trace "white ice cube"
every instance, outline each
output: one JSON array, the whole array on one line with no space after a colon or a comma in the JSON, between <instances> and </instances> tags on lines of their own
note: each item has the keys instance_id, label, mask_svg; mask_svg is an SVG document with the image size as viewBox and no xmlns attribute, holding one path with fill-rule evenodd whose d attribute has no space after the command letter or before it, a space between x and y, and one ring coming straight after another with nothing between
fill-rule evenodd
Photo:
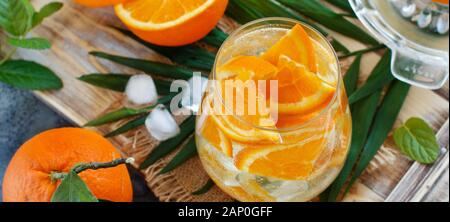
<instances>
[{"instance_id":1,"label":"white ice cube","mask_svg":"<svg viewBox=\"0 0 450 222\"><path fill-rule=\"evenodd\" d=\"M163 105L157 105L152 111L145 121L145 125L150 134L157 140L162 141L169 139L176 136L181 131L178 125L171 114L167 110Z\"/></svg>"},{"instance_id":2,"label":"white ice cube","mask_svg":"<svg viewBox=\"0 0 450 222\"><path fill-rule=\"evenodd\" d=\"M155 84L152 78L145 74L140 74L138 75L133 75L129 80L127 84L125 92L129 100L133 103L139 105L148 104L152 104L156 102L158 98L158 94L157 93Z\"/></svg>"},{"instance_id":3,"label":"white ice cube","mask_svg":"<svg viewBox=\"0 0 450 222\"><path fill-rule=\"evenodd\" d=\"M181 103L183 107L185 107L189 109L195 113L198 111L201 101L203 94L205 91L207 87L208 79L204 77L200 76L202 75L194 72L194 76L190 79L188 81L188 86L187 88L183 88L182 95L182 99Z\"/></svg>"}]
</instances>

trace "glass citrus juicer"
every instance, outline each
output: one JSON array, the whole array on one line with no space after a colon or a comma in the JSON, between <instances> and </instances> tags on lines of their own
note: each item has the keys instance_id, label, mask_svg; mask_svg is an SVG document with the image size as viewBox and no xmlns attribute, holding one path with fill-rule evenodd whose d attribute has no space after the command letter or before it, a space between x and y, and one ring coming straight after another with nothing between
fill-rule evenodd
<instances>
[{"instance_id":1,"label":"glass citrus juicer","mask_svg":"<svg viewBox=\"0 0 450 222\"><path fill-rule=\"evenodd\" d=\"M437 89L443 86L447 80L449 75L449 19L448 0L348 0L357 16L364 25L379 41L383 43L391 49L393 53L391 65L391 71L396 78L412 85L430 89Z\"/></svg>"},{"instance_id":2,"label":"glass citrus juicer","mask_svg":"<svg viewBox=\"0 0 450 222\"><path fill-rule=\"evenodd\" d=\"M280 18L266 18L246 24L230 35L219 50L207 89L203 96L196 123L196 139L199 156L207 173L221 189L236 199L242 201L307 201L315 197L328 187L340 172L346 158L351 134L351 120L349 108L336 54L325 37L307 25L295 20Z\"/></svg>"}]
</instances>

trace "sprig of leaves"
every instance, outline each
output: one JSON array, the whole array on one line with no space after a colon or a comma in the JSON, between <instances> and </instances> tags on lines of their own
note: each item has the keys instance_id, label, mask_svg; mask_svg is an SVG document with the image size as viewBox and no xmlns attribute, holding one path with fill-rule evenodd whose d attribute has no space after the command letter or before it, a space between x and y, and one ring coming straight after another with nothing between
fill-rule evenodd
<instances>
[{"instance_id":1,"label":"sprig of leaves","mask_svg":"<svg viewBox=\"0 0 450 222\"><path fill-rule=\"evenodd\" d=\"M98 202L103 201L96 198L91 191L84 181L77 175L86 170L91 170L104 169L118 166L119 165L132 162L135 160L132 158L118 158L120 159L115 159L109 162L101 162L83 163L77 164L71 168L68 173L62 172L52 172L50 176L51 181L56 183L56 180L62 180L53 194L51 198L51 202Z\"/></svg>"},{"instance_id":2,"label":"sprig of leaves","mask_svg":"<svg viewBox=\"0 0 450 222\"><path fill-rule=\"evenodd\" d=\"M62 81L57 77L53 71L42 65L34 62L23 60L10 60L11 56L15 53L16 48L39 50L49 49L52 45L47 39L36 37L24 38L30 30L41 23L45 18L53 14L62 7L62 3L50 3L46 5L37 13L28 0L2 0L0 3L0 28L4 30L7 36L5 41L13 48L4 55L0 62L0 81L15 87L23 89L36 90L45 90L62 88Z\"/></svg>"},{"instance_id":3,"label":"sprig of leaves","mask_svg":"<svg viewBox=\"0 0 450 222\"><path fill-rule=\"evenodd\" d=\"M408 121L394 131L394 140L396 144L400 151L412 159L421 163L426 164L430 164L436 161L439 155L440 151L436 136L431 127L423 120L419 118L410 118Z\"/></svg>"}]
</instances>

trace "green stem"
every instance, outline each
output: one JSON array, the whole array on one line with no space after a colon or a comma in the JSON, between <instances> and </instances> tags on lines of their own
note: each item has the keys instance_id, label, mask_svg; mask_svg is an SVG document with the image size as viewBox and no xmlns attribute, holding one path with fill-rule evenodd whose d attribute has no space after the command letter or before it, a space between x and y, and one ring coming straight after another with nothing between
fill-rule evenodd
<instances>
[{"instance_id":1,"label":"green stem","mask_svg":"<svg viewBox=\"0 0 450 222\"><path fill-rule=\"evenodd\" d=\"M17 48L13 48L11 51L6 54L0 62L0 66L1 65L5 62L10 59L12 55L16 52Z\"/></svg>"},{"instance_id":2,"label":"green stem","mask_svg":"<svg viewBox=\"0 0 450 222\"><path fill-rule=\"evenodd\" d=\"M357 55L361 55L370 52L375 51L377 50L386 48L386 46L381 44L373 47L372 47L361 50L356 51L340 56L339 55L339 59L342 59Z\"/></svg>"},{"instance_id":3,"label":"green stem","mask_svg":"<svg viewBox=\"0 0 450 222\"><path fill-rule=\"evenodd\" d=\"M109 162L99 162L83 163L75 165L71 170L77 173L78 174L88 169L95 170L103 168L109 168L117 166L122 164L134 162L134 158L120 158ZM50 176L52 181L63 179L68 175L68 173L62 172L51 172Z\"/></svg>"}]
</instances>

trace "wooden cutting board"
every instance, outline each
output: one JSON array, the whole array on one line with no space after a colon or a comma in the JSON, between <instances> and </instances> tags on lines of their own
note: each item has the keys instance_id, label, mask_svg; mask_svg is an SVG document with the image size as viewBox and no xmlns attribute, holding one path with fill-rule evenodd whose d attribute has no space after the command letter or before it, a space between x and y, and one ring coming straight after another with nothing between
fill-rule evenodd
<instances>
[{"instance_id":1,"label":"wooden cutting board","mask_svg":"<svg viewBox=\"0 0 450 222\"><path fill-rule=\"evenodd\" d=\"M135 74L139 72L102 60L98 60L88 55L88 51L97 50L120 55L170 63L168 59L150 50L113 29L109 25L121 26L120 22L114 15L112 7L94 9L86 8L66 0L63 9L55 15L48 19L31 34L49 38L53 44L52 49L47 51L18 50L16 57L37 61L48 66L60 76L64 83L64 88L57 91L35 92L36 96L77 125L81 125L109 111L128 105L121 94L94 87L77 80L80 75L97 72L111 72ZM444 172L448 172L448 128L449 120L448 84L438 92L413 87L397 121L397 125L413 116L421 117L430 123L437 134L443 150L438 162L430 167L415 163L399 153L390 135L366 171L351 190L345 201L419 201L424 199ZM167 161L169 157L142 171L148 185L161 201L228 201L232 199L216 188L204 195L194 197L189 193L203 185L207 178L197 158L193 158L180 168L166 175L158 176L157 172ZM135 157L138 165L157 143L141 128L132 132L117 137L111 140L125 155ZM364 55L362 66L362 81L366 78L379 59L379 55L375 53ZM360 43L331 32L352 51L365 47ZM228 32L236 28L237 24L225 17L220 22L219 27ZM123 122L94 129L101 133L109 132ZM31 0L35 7L39 8L50 1L46 0ZM351 61L350 59L341 62L344 72ZM448 185L438 189L447 189L446 195L448 200Z\"/></svg>"}]
</instances>

